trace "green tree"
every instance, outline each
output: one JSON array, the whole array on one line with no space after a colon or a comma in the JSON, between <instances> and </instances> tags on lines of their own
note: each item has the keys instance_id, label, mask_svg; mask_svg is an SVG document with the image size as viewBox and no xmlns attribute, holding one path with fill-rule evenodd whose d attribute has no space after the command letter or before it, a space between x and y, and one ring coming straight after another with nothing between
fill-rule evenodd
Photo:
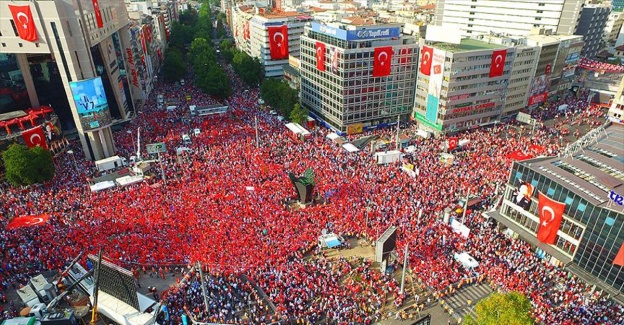
<instances>
[{"instance_id":1,"label":"green tree","mask_svg":"<svg viewBox=\"0 0 624 325\"><path fill-rule=\"evenodd\" d=\"M198 86L205 92L209 94L223 99L228 97L232 94L232 90L230 85L229 80L224 70L219 64L214 64L209 66L205 74L199 77L197 81Z\"/></svg>"},{"instance_id":2,"label":"green tree","mask_svg":"<svg viewBox=\"0 0 624 325\"><path fill-rule=\"evenodd\" d=\"M184 77L186 73L186 63L180 50L176 48L169 48L165 54L165 59L163 65L163 73L166 80L171 81L176 81Z\"/></svg>"},{"instance_id":3,"label":"green tree","mask_svg":"<svg viewBox=\"0 0 624 325\"><path fill-rule=\"evenodd\" d=\"M234 57L238 51L231 40L227 39L224 40L220 42L219 48L221 52L221 55L226 62L227 63L232 63Z\"/></svg>"},{"instance_id":4,"label":"green tree","mask_svg":"<svg viewBox=\"0 0 624 325\"><path fill-rule=\"evenodd\" d=\"M51 180L54 175L54 167L52 159L52 154L46 149L39 147L29 148L20 144L11 144L7 150L2 153L2 157L5 168L5 177L8 182L15 186L20 186L36 184Z\"/></svg>"},{"instance_id":5,"label":"green tree","mask_svg":"<svg viewBox=\"0 0 624 325\"><path fill-rule=\"evenodd\" d=\"M216 62L216 55L213 49L211 43L207 39L203 38L195 38L192 42L190 47L189 54L190 61L193 65L193 67L197 69L200 64L202 65L208 62Z\"/></svg>"},{"instance_id":6,"label":"green tree","mask_svg":"<svg viewBox=\"0 0 624 325\"><path fill-rule=\"evenodd\" d=\"M291 111L289 116L291 121L298 124L303 125L307 122L307 119L309 114L308 110L304 107L301 107L300 104L296 103Z\"/></svg>"},{"instance_id":7,"label":"green tree","mask_svg":"<svg viewBox=\"0 0 624 325\"><path fill-rule=\"evenodd\" d=\"M476 319L469 315L465 320L464 324L471 325L498 325L502 324L511 325L533 325L535 322L530 314L532 307L528 298L524 295L518 292L512 292L507 294L495 293L479 302L475 307Z\"/></svg>"},{"instance_id":8,"label":"green tree","mask_svg":"<svg viewBox=\"0 0 624 325\"><path fill-rule=\"evenodd\" d=\"M263 67L259 60L257 58L253 58L246 53L241 51L235 51L232 62L233 69L241 79L242 81L251 86L255 86L262 80L264 72Z\"/></svg>"},{"instance_id":9,"label":"green tree","mask_svg":"<svg viewBox=\"0 0 624 325\"><path fill-rule=\"evenodd\" d=\"M282 116L290 116L290 113L295 104L299 102L298 94L296 90L291 88L290 87L287 82L272 78L268 78L263 81L260 88L260 93L261 97L265 102L266 104L279 111Z\"/></svg>"}]
</instances>

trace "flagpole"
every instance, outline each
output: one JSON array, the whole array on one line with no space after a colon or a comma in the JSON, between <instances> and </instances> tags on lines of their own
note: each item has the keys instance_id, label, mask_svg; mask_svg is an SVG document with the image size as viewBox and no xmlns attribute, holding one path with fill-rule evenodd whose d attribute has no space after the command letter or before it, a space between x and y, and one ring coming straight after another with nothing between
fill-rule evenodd
<instances>
[{"instance_id":1,"label":"flagpole","mask_svg":"<svg viewBox=\"0 0 624 325\"><path fill-rule=\"evenodd\" d=\"M469 198L470 196L470 188L468 191L467 197L466 195L465 202L463 212L462 220L462 224L465 224L466 210L467 212Z\"/></svg>"},{"instance_id":2,"label":"flagpole","mask_svg":"<svg viewBox=\"0 0 624 325\"><path fill-rule=\"evenodd\" d=\"M401 280L400 294L403 294L404 292L404 286L405 276L408 265L408 256L409 252L408 249L409 245L406 245L405 250L404 257L403 270Z\"/></svg>"},{"instance_id":3,"label":"flagpole","mask_svg":"<svg viewBox=\"0 0 624 325\"><path fill-rule=\"evenodd\" d=\"M397 117L397 126L396 143L396 150L399 150L399 144L400 126L400 113Z\"/></svg>"},{"instance_id":4,"label":"flagpole","mask_svg":"<svg viewBox=\"0 0 624 325\"><path fill-rule=\"evenodd\" d=\"M259 148L259 140L258 125L257 116L254 117L255 122L255 126L256 142L256 147Z\"/></svg>"}]
</instances>

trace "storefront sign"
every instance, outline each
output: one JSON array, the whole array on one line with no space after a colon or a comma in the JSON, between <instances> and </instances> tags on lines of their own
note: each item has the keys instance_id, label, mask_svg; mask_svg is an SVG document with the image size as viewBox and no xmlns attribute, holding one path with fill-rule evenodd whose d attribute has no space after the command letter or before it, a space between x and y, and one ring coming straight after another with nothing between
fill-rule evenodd
<instances>
[{"instance_id":1,"label":"storefront sign","mask_svg":"<svg viewBox=\"0 0 624 325\"><path fill-rule=\"evenodd\" d=\"M455 114L469 111L481 109L494 107L496 105L495 102L489 102L487 103L479 104L472 106L456 107L452 109L452 113L456 113Z\"/></svg>"},{"instance_id":2,"label":"storefront sign","mask_svg":"<svg viewBox=\"0 0 624 325\"><path fill-rule=\"evenodd\" d=\"M533 96L529 98L528 102L528 106L531 106L535 104L539 104L546 101L548 92L544 92Z\"/></svg>"},{"instance_id":3,"label":"storefront sign","mask_svg":"<svg viewBox=\"0 0 624 325\"><path fill-rule=\"evenodd\" d=\"M312 22L311 25L313 31L341 39L350 41L389 38L398 38L400 35L400 29L396 27L378 28L362 28L355 30L346 30L316 22Z\"/></svg>"}]
</instances>

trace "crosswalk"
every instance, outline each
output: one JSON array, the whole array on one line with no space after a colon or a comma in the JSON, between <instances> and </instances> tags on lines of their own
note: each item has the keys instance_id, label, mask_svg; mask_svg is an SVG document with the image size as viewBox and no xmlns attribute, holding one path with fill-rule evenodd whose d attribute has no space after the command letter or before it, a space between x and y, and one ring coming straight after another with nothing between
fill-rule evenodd
<instances>
[{"instance_id":1,"label":"crosswalk","mask_svg":"<svg viewBox=\"0 0 624 325\"><path fill-rule=\"evenodd\" d=\"M475 316L474 307L478 301L490 295L493 291L490 286L484 283L463 287L454 294L444 298L445 304L453 310L453 316L456 318L460 318L464 319L466 315L470 315Z\"/></svg>"}]
</instances>

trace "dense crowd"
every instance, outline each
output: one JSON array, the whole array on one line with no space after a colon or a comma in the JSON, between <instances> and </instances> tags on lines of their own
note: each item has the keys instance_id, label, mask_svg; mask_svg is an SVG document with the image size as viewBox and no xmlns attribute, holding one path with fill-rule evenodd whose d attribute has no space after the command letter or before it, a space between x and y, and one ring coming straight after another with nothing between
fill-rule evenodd
<instances>
[{"instance_id":1,"label":"dense crowd","mask_svg":"<svg viewBox=\"0 0 624 325\"><path fill-rule=\"evenodd\" d=\"M248 324L268 323L273 319L313 323L322 319L332 324L367 324L381 319L380 307L391 297L400 301L396 281L372 270L370 263L318 258L302 260L315 246L322 229L329 228L342 236L376 239L392 224L399 228L398 251L409 244L411 269L432 290L441 290L475 272L486 275L492 284L504 290L517 290L529 295L534 305L534 316L545 324L620 324L624 322L622 307L589 292L589 288L577 278L540 260L526 243L509 238L490 227L478 212L467 213L466 224L472 229L468 239L461 238L440 220L443 209L456 206L457 199L471 192L484 200L486 206L494 206L497 188L506 181L511 161L505 156L515 150L542 150L531 154L557 155L565 140L548 136L564 126L538 126L534 133L519 134L506 124L460 134L470 143L457 154L451 167L440 162L439 151L446 139L412 138L414 163L420 171L416 181L395 165L377 165L368 149L351 154L324 137L329 131L317 127L305 143L293 142L283 124L257 107L258 89L246 89L227 67L236 91L228 100L229 112L221 116L190 117L184 107L219 103L197 91L189 77L184 86L161 83L154 92L175 100L178 110L157 109L156 99L149 99L137 118L123 131L115 135L119 155L128 156L135 154L139 127L142 147L145 143L166 142L168 149L155 169L164 168L167 182L156 176L139 184L91 193L85 181L93 176L93 163L82 160L79 143L71 142L77 165L68 154L55 157L58 172L51 183L27 188L12 188L3 183L0 193L0 213L3 225L16 216L47 214L52 216L45 226L0 231L0 293L20 285L38 271L59 269L81 251L92 253L102 246L108 256L127 268L166 267L201 261L207 268L208 309L204 303L196 274L186 283L161 295L168 306L169 324L179 324L184 313L200 321L233 322ZM311 167L316 173L316 192L329 202L295 210L283 203L294 195L287 172L298 174ZM574 120L589 122L603 119L601 110L584 106L582 97L572 111ZM468 270L453 259L453 253L466 250L482 262L476 270ZM276 309L272 310L250 281L239 280L244 273L266 293ZM181 137L197 127L202 132L185 145ZM177 156L175 149L183 145L193 150ZM255 143L254 119L258 117L259 143ZM392 135L391 131L377 131L381 135ZM5 317L14 316L17 310L10 310ZM414 134L408 127L403 133Z\"/></svg>"}]
</instances>

